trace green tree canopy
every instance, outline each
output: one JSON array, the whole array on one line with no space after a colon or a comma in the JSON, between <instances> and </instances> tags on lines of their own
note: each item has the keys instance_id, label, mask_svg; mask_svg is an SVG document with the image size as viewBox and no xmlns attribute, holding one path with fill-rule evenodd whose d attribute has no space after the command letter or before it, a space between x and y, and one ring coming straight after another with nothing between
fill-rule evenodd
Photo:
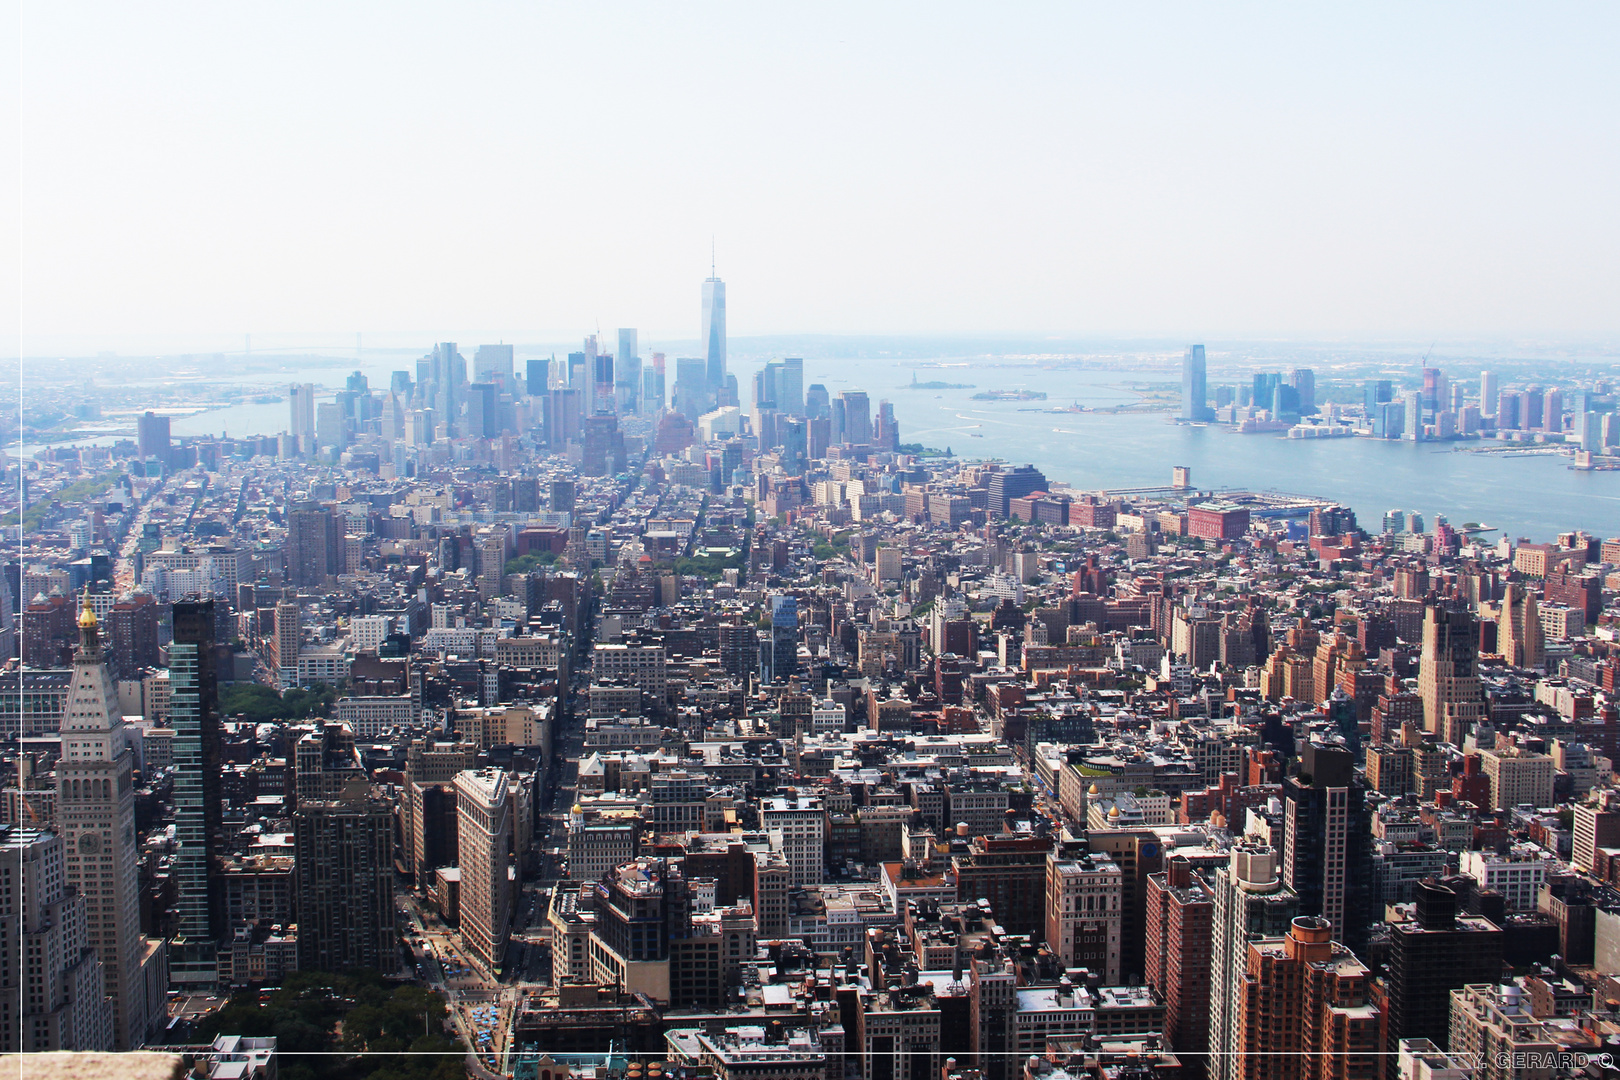
<instances>
[{"instance_id":1,"label":"green tree canopy","mask_svg":"<svg viewBox=\"0 0 1620 1080\"><path fill-rule=\"evenodd\" d=\"M224 1008L204 1018L197 1026L196 1041L208 1042L220 1034L276 1037L282 1080L460 1080L464 1075L464 1047L443 1033L446 1007L439 995L421 986L389 984L374 970L345 973L297 972L289 975L281 988L263 998L256 990L240 990Z\"/></svg>"}]
</instances>

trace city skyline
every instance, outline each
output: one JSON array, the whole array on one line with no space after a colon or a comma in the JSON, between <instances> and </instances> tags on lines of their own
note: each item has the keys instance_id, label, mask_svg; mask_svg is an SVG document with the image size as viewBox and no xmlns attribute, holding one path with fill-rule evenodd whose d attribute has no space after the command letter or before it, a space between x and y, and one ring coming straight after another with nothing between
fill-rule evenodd
<instances>
[{"instance_id":1,"label":"city skyline","mask_svg":"<svg viewBox=\"0 0 1620 1080\"><path fill-rule=\"evenodd\" d=\"M1316 1080L1491 1080L1613 1072L1620 1039L1620 488L1619 8L1389 5L1338 9L1031 6L600 7L121 6L24 5L17 20L15 264L1 265L0 351L18 354L0 422L0 957L0 1051L148 1051L199 1080Z\"/></svg>"}]
</instances>

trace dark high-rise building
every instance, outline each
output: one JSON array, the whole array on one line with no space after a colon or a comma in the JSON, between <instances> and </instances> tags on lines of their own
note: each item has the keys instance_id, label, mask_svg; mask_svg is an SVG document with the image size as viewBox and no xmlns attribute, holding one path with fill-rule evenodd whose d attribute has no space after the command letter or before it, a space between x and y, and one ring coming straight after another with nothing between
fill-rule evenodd
<instances>
[{"instance_id":1,"label":"dark high-rise building","mask_svg":"<svg viewBox=\"0 0 1620 1080\"><path fill-rule=\"evenodd\" d=\"M138 451L141 458L158 460L167 464L171 442L171 425L170 418L147 411L137 421Z\"/></svg>"},{"instance_id":2,"label":"dark high-rise building","mask_svg":"<svg viewBox=\"0 0 1620 1080\"><path fill-rule=\"evenodd\" d=\"M768 669L760 671L762 681L784 680L798 673L798 612L796 596L777 594L770 597L771 622L769 655L770 661Z\"/></svg>"},{"instance_id":3,"label":"dark high-rise building","mask_svg":"<svg viewBox=\"0 0 1620 1080\"><path fill-rule=\"evenodd\" d=\"M1007 934L1039 936L1044 933L1045 913L1044 896L1047 856L1052 844L1047 838L1029 836L979 836L971 839L968 851L954 854L951 861L956 873L958 902L971 904L981 900L989 901L997 923Z\"/></svg>"},{"instance_id":4,"label":"dark high-rise building","mask_svg":"<svg viewBox=\"0 0 1620 1080\"><path fill-rule=\"evenodd\" d=\"M721 467L725 483L731 483L734 473L742 468L744 457L744 448L740 439L727 439L721 445Z\"/></svg>"},{"instance_id":5,"label":"dark high-rise building","mask_svg":"<svg viewBox=\"0 0 1620 1080\"><path fill-rule=\"evenodd\" d=\"M1287 383L1279 382L1274 388L1270 408L1274 420L1285 422L1296 422L1301 414L1301 404L1298 389Z\"/></svg>"},{"instance_id":6,"label":"dark high-rise building","mask_svg":"<svg viewBox=\"0 0 1620 1080\"><path fill-rule=\"evenodd\" d=\"M1047 480L1041 472L1031 465L1023 465L999 471L991 475L988 484L990 517L996 520L1005 520L1009 515L1011 499L1026 496L1037 491L1044 491L1047 487Z\"/></svg>"},{"instance_id":7,"label":"dark high-rise building","mask_svg":"<svg viewBox=\"0 0 1620 1080\"><path fill-rule=\"evenodd\" d=\"M549 501L551 511L559 513L566 512L572 512L575 506L576 494L576 486L573 480L556 480L551 483Z\"/></svg>"},{"instance_id":8,"label":"dark high-rise building","mask_svg":"<svg viewBox=\"0 0 1620 1080\"><path fill-rule=\"evenodd\" d=\"M217 980L216 945L225 932L220 891L215 886L215 859L222 831L220 722L213 646L215 622L213 601L187 601L173 604L173 641L170 647L171 723L174 729L174 792L177 852L173 860L177 889L178 924L170 955L171 984L209 987Z\"/></svg>"},{"instance_id":9,"label":"dark high-rise building","mask_svg":"<svg viewBox=\"0 0 1620 1080\"><path fill-rule=\"evenodd\" d=\"M790 417L778 420L778 436L781 448L780 462L784 471L790 475L801 475L805 471L809 458L809 450L807 424L804 420ZM731 474L729 470L725 470L725 483L730 483Z\"/></svg>"},{"instance_id":10,"label":"dark high-rise building","mask_svg":"<svg viewBox=\"0 0 1620 1080\"><path fill-rule=\"evenodd\" d=\"M1254 407L1262 409L1271 409L1274 401L1276 388L1282 381L1280 374L1274 373L1256 373L1252 379L1252 402Z\"/></svg>"},{"instance_id":11,"label":"dark high-rise building","mask_svg":"<svg viewBox=\"0 0 1620 1080\"><path fill-rule=\"evenodd\" d=\"M597 937L618 963L653 963L668 960L670 931L666 902L676 898L665 891L680 884L679 873L667 873L670 867L650 859L643 859L620 868L593 886L593 900L597 918Z\"/></svg>"},{"instance_id":12,"label":"dark high-rise building","mask_svg":"<svg viewBox=\"0 0 1620 1080\"><path fill-rule=\"evenodd\" d=\"M1295 391L1300 415L1311 415L1316 414L1314 370L1299 367L1289 372L1288 383Z\"/></svg>"},{"instance_id":13,"label":"dark high-rise building","mask_svg":"<svg viewBox=\"0 0 1620 1080\"><path fill-rule=\"evenodd\" d=\"M1393 400L1393 388L1390 380L1373 380L1366 383L1364 394L1364 410L1370 421L1378 416L1380 406Z\"/></svg>"},{"instance_id":14,"label":"dark high-rise building","mask_svg":"<svg viewBox=\"0 0 1620 1080\"><path fill-rule=\"evenodd\" d=\"M161 663L159 648L159 628L162 605L148 593L136 593L113 605L105 620L108 637L108 658L117 678L128 679L137 677L136 673L145 667L158 667Z\"/></svg>"},{"instance_id":15,"label":"dark high-rise building","mask_svg":"<svg viewBox=\"0 0 1620 1080\"><path fill-rule=\"evenodd\" d=\"M726 622L718 626L720 666L732 678L742 679L748 674L756 654L756 631L754 625L738 622Z\"/></svg>"},{"instance_id":16,"label":"dark high-rise building","mask_svg":"<svg viewBox=\"0 0 1620 1080\"><path fill-rule=\"evenodd\" d=\"M53 595L47 596L40 595L25 605L21 613L21 659L24 666L46 668L59 667L71 662L74 638L74 604L71 599L53 591Z\"/></svg>"},{"instance_id":17,"label":"dark high-rise building","mask_svg":"<svg viewBox=\"0 0 1620 1080\"><path fill-rule=\"evenodd\" d=\"M531 358L526 361L526 381L525 386L528 396L533 397L542 396L549 392L551 362L550 358Z\"/></svg>"},{"instance_id":18,"label":"dark high-rise building","mask_svg":"<svg viewBox=\"0 0 1620 1080\"><path fill-rule=\"evenodd\" d=\"M611 414L586 417L581 437L582 455L580 465L580 474L586 476L603 476L619 470L614 468L614 446L616 437L622 446L622 438L619 432L617 418Z\"/></svg>"},{"instance_id":19,"label":"dark high-rise building","mask_svg":"<svg viewBox=\"0 0 1620 1080\"><path fill-rule=\"evenodd\" d=\"M1372 416L1373 437L1392 440L1400 439L1404 435L1406 410L1402 403L1393 401L1379 404Z\"/></svg>"},{"instance_id":20,"label":"dark high-rise building","mask_svg":"<svg viewBox=\"0 0 1620 1080\"><path fill-rule=\"evenodd\" d=\"M1474 983L1498 983L1502 978L1503 931L1484 917L1458 914L1458 898L1454 891L1431 880L1417 883L1415 917L1391 923L1387 972L1387 1050L1386 1075L1393 1078L1401 1039L1427 1038L1442 1048L1449 1044L1450 991Z\"/></svg>"},{"instance_id":21,"label":"dark high-rise building","mask_svg":"<svg viewBox=\"0 0 1620 1080\"><path fill-rule=\"evenodd\" d=\"M328 578L342 572L344 560L343 528L332 508L314 501L290 508L287 515L287 529L285 545L286 582L296 587L321 588Z\"/></svg>"},{"instance_id":22,"label":"dark high-rise building","mask_svg":"<svg viewBox=\"0 0 1620 1080\"><path fill-rule=\"evenodd\" d=\"M513 512L526 513L535 513L539 511L538 479L534 477L514 477L511 482L511 504Z\"/></svg>"},{"instance_id":23,"label":"dark high-rise building","mask_svg":"<svg viewBox=\"0 0 1620 1080\"><path fill-rule=\"evenodd\" d=\"M392 976L400 967L393 900L394 866L394 824L391 803L372 794L361 773L336 799L300 799L294 816L299 926L298 953L302 970L337 971L365 967Z\"/></svg>"},{"instance_id":24,"label":"dark high-rise building","mask_svg":"<svg viewBox=\"0 0 1620 1080\"><path fill-rule=\"evenodd\" d=\"M615 410L614 356L608 352L594 356L592 363L592 384L591 411L593 415L613 414Z\"/></svg>"},{"instance_id":25,"label":"dark high-rise building","mask_svg":"<svg viewBox=\"0 0 1620 1080\"><path fill-rule=\"evenodd\" d=\"M417 887L425 892L433 886L434 872L441 867L458 865L458 826L456 796L451 784L427 784L414 791L413 825L417 831L412 843L418 845L416 872Z\"/></svg>"},{"instance_id":26,"label":"dark high-rise building","mask_svg":"<svg viewBox=\"0 0 1620 1080\"><path fill-rule=\"evenodd\" d=\"M1345 747L1314 742L1304 745L1300 757L1300 772L1284 780L1283 880L1299 897L1301 914L1324 917L1332 924L1334 936L1353 946L1363 941L1372 915L1370 844L1372 819L1365 798L1368 789L1365 779L1355 773L1353 754Z\"/></svg>"},{"instance_id":27,"label":"dark high-rise building","mask_svg":"<svg viewBox=\"0 0 1620 1080\"><path fill-rule=\"evenodd\" d=\"M1478 649L1478 631L1475 618L1468 611L1454 611L1439 605L1430 605L1425 612L1419 679L1419 689L1424 711L1424 729L1441 740L1459 745L1475 724L1484 718L1484 700L1477 669Z\"/></svg>"}]
</instances>

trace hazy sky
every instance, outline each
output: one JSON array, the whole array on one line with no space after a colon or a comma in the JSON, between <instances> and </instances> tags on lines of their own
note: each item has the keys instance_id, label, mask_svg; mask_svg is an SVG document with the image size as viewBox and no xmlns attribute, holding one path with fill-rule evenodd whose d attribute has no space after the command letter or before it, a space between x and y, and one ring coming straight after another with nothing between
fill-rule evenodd
<instances>
[{"instance_id":1,"label":"hazy sky","mask_svg":"<svg viewBox=\"0 0 1620 1080\"><path fill-rule=\"evenodd\" d=\"M1279 5L465 4L111 4L26 2L21 22L22 310L26 345L167 335L274 338L277 333L489 332L515 340L633 324L649 337L694 337L712 235L729 291L731 333L960 333L1324 336L1603 335L1620 330L1620 5Z\"/></svg>"}]
</instances>

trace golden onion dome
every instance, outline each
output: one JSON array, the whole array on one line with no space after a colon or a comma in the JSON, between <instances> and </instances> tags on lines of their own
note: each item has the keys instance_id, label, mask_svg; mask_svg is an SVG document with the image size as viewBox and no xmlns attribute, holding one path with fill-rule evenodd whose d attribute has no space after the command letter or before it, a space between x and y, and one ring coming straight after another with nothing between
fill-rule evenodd
<instances>
[{"instance_id":1,"label":"golden onion dome","mask_svg":"<svg viewBox=\"0 0 1620 1080\"><path fill-rule=\"evenodd\" d=\"M78 620L78 624L81 629L94 629L98 627L99 621L96 615L90 606L86 605L82 609Z\"/></svg>"}]
</instances>

